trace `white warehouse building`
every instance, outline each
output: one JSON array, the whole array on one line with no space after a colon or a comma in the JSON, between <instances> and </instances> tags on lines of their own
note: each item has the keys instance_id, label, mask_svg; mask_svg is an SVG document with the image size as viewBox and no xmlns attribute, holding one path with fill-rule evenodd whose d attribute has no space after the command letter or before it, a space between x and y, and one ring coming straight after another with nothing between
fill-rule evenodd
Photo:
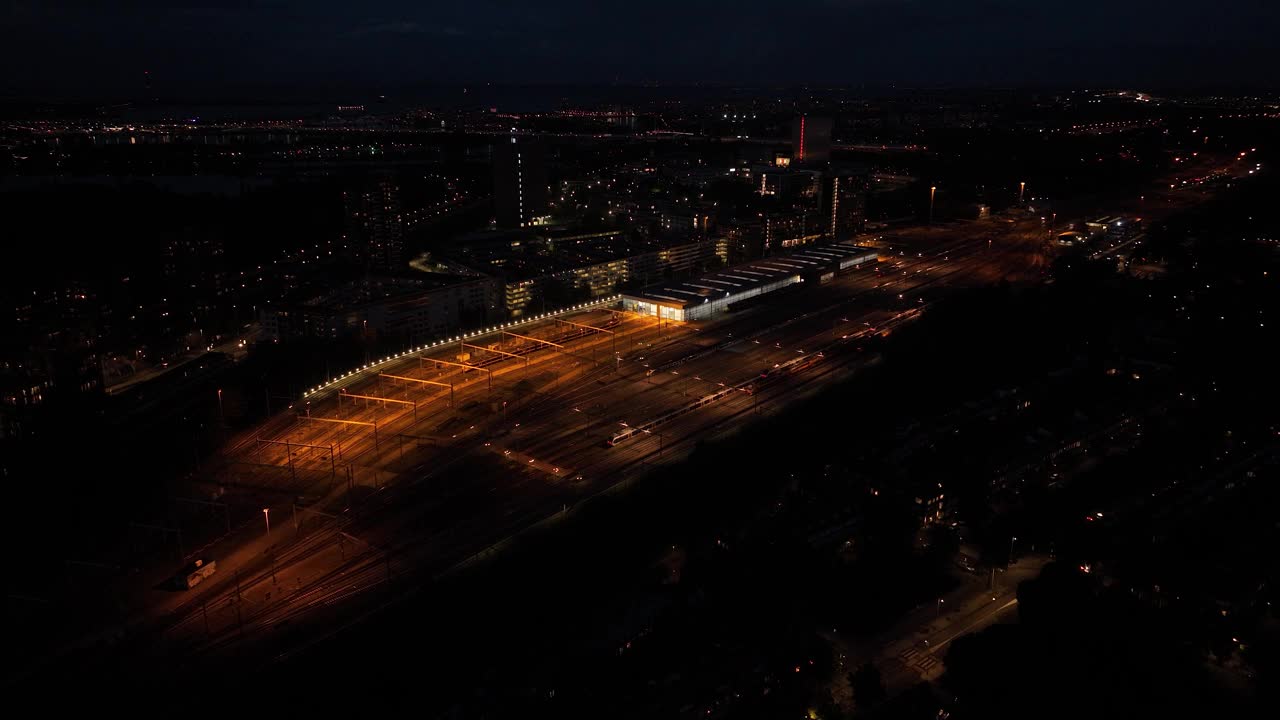
<instances>
[{"instance_id":1,"label":"white warehouse building","mask_svg":"<svg viewBox=\"0 0 1280 720\"><path fill-rule=\"evenodd\" d=\"M733 304L805 281L820 283L830 280L838 272L878 260L877 249L844 244L813 247L787 255L764 259L714 272L695 279L653 285L635 293L623 293L622 300L624 310L676 321L703 320L725 311Z\"/></svg>"}]
</instances>

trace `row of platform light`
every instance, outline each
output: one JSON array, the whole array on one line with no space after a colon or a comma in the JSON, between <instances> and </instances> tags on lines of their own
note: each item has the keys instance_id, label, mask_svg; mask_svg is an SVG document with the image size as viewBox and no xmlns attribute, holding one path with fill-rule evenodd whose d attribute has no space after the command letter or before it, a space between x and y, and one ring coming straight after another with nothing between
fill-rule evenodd
<instances>
[{"instance_id":1,"label":"row of platform light","mask_svg":"<svg viewBox=\"0 0 1280 720\"><path fill-rule=\"evenodd\" d=\"M385 365L402 359L407 356L465 340L471 339L508 329L519 327L562 315L591 309L615 303L621 299L621 295L615 295L607 298L579 304L554 311L544 313L518 321L504 323L441 340L404 351L367 364L331 379L304 392L303 397L310 398L326 390L332 389L350 378L357 376L369 370L377 370Z\"/></svg>"}]
</instances>

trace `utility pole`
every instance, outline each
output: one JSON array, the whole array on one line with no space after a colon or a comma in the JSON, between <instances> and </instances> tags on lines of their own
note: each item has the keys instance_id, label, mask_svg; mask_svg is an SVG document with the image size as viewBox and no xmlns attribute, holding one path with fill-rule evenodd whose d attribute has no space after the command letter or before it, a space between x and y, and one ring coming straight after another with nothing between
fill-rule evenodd
<instances>
[{"instance_id":1,"label":"utility pole","mask_svg":"<svg viewBox=\"0 0 1280 720\"><path fill-rule=\"evenodd\" d=\"M236 604L238 631L240 636L243 637L243 621L241 607L242 596L241 592L240 575L238 568L235 572L236 590Z\"/></svg>"}]
</instances>

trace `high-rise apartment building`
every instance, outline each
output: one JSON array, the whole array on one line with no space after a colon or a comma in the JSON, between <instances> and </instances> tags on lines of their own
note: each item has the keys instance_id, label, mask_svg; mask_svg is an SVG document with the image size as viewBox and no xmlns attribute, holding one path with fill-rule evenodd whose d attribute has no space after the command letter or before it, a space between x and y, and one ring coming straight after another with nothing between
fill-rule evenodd
<instances>
[{"instance_id":1,"label":"high-rise apartment building","mask_svg":"<svg viewBox=\"0 0 1280 720\"><path fill-rule=\"evenodd\" d=\"M830 241L839 242L846 240L863 231L865 227L866 199L869 189L869 173L864 169L839 169L833 168L825 171L821 178L819 207L826 226L824 230Z\"/></svg>"},{"instance_id":2,"label":"high-rise apartment building","mask_svg":"<svg viewBox=\"0 0 1280 720\"><path fill-rule=\"evenodd\" d=\"M384 272L398 270L401 264L403 244L404 220L401 211L399 186L388 180L382 180L363 190L344 193L349 247L357 258L364 262L368 270Z\"/></svg>"},{"instance_id":3,"label":"high-rise apartment building","mask_svg":"<svg viewBox=\"0 0 1280 720\"><path fill-rule=\"evenodd\" d=\"M539 217L545 216L548 206L548 185L546 167L545 149L538 141L513 136L495 145L493 158L495 215L499 227L510 228L531 227Z\"/></svg>"}]
</instances>

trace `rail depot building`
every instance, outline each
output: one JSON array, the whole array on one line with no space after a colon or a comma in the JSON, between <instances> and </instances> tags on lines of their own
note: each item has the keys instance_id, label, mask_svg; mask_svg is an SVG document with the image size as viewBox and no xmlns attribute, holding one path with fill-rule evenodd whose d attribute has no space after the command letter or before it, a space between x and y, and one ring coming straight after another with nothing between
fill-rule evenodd
<instances>
[{"instance_id":1,"label":"rail depot building","mask_svg":"<svg viewBox=\"0 0 1280 720\"><path fill-rule=\"evenodd\" d=\"M653 285L635 293L622 294L623 309L676 321L685 321L706 319L725 311L733 304L802 282L822 283L831 280L837 273L878 260L877 249L845 244L813 247L783 256L764 259L714 272L695 279Z\"/></svg>"}]
</instances>

